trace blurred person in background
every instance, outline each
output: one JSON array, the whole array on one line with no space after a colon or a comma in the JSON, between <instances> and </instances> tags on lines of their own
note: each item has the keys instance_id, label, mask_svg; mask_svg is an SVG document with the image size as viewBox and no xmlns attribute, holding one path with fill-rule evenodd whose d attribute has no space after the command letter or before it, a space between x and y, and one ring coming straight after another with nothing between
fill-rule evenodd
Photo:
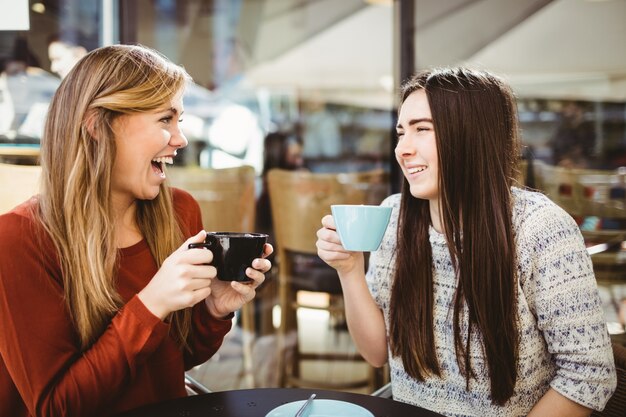
<instances>
[{"instance_id":1,"label":"blurred person in background","mask_svg":"<svg viewBox=\"0 0 626 417\"><path fill-rule=\"evenodd\" d=\"M38 142L42 132L48 103L59 83L58 79L41 68L39 61L30 48L27 38L20 35L15 38L11 54L2 64L2 71L0 75L0 134L6 135L9 142L18 141Z\"/></svg>"},{"instance_id":2,"label":"blurred person in background","mask_svg":"<svg viewBox=\"0 0 626 417\"><path fill-rule=\"evenodd\" d=\"M88 52L87 45L89 43L84 35L80 31L65 30L60 34L53 34L48 39L48 56L50 60L50 70L54 73L58 74L61 78L65 78L74 65Z\"/></svg>"},{"instance_id":3,"label":"blurred person in background","mask_svg":"<svg viewBox=\"0 0 626 417\"><path fill-rule=\"evenodd\" d=\"M602 410L616 388L616 372L612 350L591 261L576 221L544 195L514 187L520 150L518 120L514 94L506 83L491 73L463 68L444 68L417 74L403 86L397 128L396 158L404 176L402 192L388 197L381 205L393 207L391 219L379 250L372 252L366 275L363 253L344 250L332 216L324 216L317 243L319 256L338 271L343 291L349 330L362 356L377 368L390 361L392 398L451 416L589 416L593 410Z\"/></svg>"},{"instance_id":4,"label":"blurred person in background","mask_svg":"<svg viewBox=\"0 0 626 417\"><path fill-rule=\"evenodd\" d=\"M264 159L262 177L262 185L260 194L257 200L257 223L256 230L260 232L269 234L271 239L273 235L273 228L270 201L267 180L267 174L271 169L300 170L305 170L302 152L302 146L296 138L282 132L278 131L267 135L264 141Z\"/></svg>"},{"instance_id":5,"label":"blurred person in background","mask_svg":"<svg viewBox=\"0 0 626 417\"><path fill-rule=\"evenodd\" d=\"M553 164L560 167L584 169L591 168L592 164L595 144L595 130L592 122L585 120L584 113L584 109L581 103L570 101L565 103L562 109L560 123L550 143L552 148Z\"/></svg>"},{"instance_id":6,"label":"blurred person in background","mask_svg":"<svg viewBox=\"0 0 626 417\"><path fill-rule=\"evenodd\" d=\"M0 415L13 417L40 416L107 416L150 403L185 396L184 372L210 358L217 351L231 326L232 313L253 299L271 264L267 259L255 259L246 272L251 281L245 284L217 280L210 249L188 249L189 244L204 241L200 208L188 192L168 187L166 166L187 143L180 126L184 110L182 96L190 77L183 69L152 50L138 46L115 45L96 49L81 59L62 81L51 102L41 148L42 186L39 194L0 217ZM265 245L265 257L273 251L271 245Z\"/></svg>"}]
</instances>

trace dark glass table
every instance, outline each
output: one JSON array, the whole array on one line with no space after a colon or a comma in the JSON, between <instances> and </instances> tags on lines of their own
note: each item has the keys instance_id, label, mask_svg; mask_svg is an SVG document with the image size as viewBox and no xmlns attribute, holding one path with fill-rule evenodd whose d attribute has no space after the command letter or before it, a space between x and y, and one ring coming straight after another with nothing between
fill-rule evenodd
<instances>
[{"instance_id":1,"label":"dark glass table","mask_svg":"<svg viewBox=\"0 0 626 417\"><path fill-rule=\"evenodd\" d=\"M275 408L283 404L295 401L306 400L312 393L316 393L316 399L329 399L345 401L358 405L367 409L376 417L441 417L440 414L424 409L388 399L374 396L344 392L313 389L275 388L236 390L211 393L171 400L138 408L116 416L117 417L193 417L197 416L208 417L263 417Z\"/></svg>"}]
</instances>

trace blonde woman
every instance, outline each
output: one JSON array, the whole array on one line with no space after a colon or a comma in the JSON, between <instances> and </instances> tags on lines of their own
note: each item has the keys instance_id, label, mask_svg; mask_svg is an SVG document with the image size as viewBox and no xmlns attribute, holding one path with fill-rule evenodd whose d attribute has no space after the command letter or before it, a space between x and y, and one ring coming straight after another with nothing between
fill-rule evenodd
<instances>
[{"instance_id":1,"label":"blonde woman","mask_svg":"<svg viewBox=\"0 0 626 417\"><path fill-rule=\"evenodd\" d=\"M188 193L166 187L166 165L187 142L179 127L183 111L182 94L189 77L184 70L145 47L117 45L96 49L84 57L63 80L51 103L41 147L42 193L0 218L0 416L90 416L109 415L145 404L185 395L184 371L211 358L230 329L232 313L253 298L271 264L265 259L256 259L248 272L251 284L229 283L217 280L210 250L187 249L189 243L204 241L199 206ZM264 254L273 252L268 244Z\"/></svg>"}]
</instances>

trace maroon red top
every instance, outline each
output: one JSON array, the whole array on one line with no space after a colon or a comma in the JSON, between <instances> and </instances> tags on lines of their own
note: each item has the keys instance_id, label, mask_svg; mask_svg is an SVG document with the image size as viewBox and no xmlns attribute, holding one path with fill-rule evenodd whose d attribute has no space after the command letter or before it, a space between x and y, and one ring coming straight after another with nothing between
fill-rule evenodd
<instances>
[{"instance_id":1,"label":"maroon red top","mask_svg":"<svg viewBox=\"0 0 626 417\"><path fill-rule=\"evenodd\" d=\"M202 302L193 307L193 353L181 351L168 333L168 325L152 314L136 295L156 273L158 268L145 240L119 251L118 292L126 303L114 317L106 330L87 351L81 353L78 335L72 325L63 296L63 282L55 249L48 235L32 217L29 208L38 203L36 199L31 199L0 218L0 416L103 416L113 414L149 403L185 396L184 371L209 359L218 349L231 326L231 321L212 318ZM174 206L186 237L193 235L202 229L200 210L196 201L187 192L173 189Z\"/></svg>"}]
</instances>

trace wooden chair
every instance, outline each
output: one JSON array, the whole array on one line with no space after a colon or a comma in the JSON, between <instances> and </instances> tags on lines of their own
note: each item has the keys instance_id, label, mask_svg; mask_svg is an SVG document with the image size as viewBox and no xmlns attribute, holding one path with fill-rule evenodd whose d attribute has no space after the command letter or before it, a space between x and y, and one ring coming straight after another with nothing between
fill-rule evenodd
<instances>
[{"instance_id":1,"label":"wooden chair","mask_svg":"<svg viewBox=\"0 0 626 417\"><path fill-rule=\"evenodd\" d=\"M297 309L304 306L297 302L297 293L301 290L324 293L341 297L341 287L335 270L325 264L317 255L316 232L321 226L321 218L326 214L330 214L330 205L335 204L378 204L388 195L389 175L381 170L359 173L333 174L318 174L307 172L274 169L267 174L277 251L278 267L279 303L281 307L281 321L278 332L279 386L312 386L331 389L349 389L368 386L371 392L377 383L375 371L370 367L370 375L364 380L346 382L320 381L307 380L300 377L300 362L304 360L316 360L363 361L358 353L322 353L302 352L298 342ZM295 332L295 345L292 356L287 356L286 341L288 332ZM337 310L343 311L343 307L330 306L330 311ZM311 308L329 308L316 306L305 306Z\"/></svg>"},{"instance_id":2,"label":"wooden chair","mask_svg":"<svg viewBox=\"0 0 626 417\"><path fill-rule=\"evenodd\" d=\"M610 399L602 412L595 411L590 415L593 417L623 417L626 412L626 347L616 343L613 343L612 345L616 368L617 376L617 385L616 390Z\"/></svg>"},{"instance_id":3,"label":"wooden chair","mask_svg":"<svg viewBox=\"0 0 626 417\"><path fill-rule=\"evenodd\" d=\"M16 206L39 192L39 181L41 173L41 167L37 165L17 165L0 163L0 214L6 213Z\"/></svg>"},{"instance_id":4,"label":"wooden chair","mask_svg":"<svg viewBox=\"0 0 626 417\"><path fill-rule=\"evenodd\" d=\"M256 210L255 201L255 172L252 166L241 166L240 167L217 169L207 169L195 167L189 168L169 168L166 173L172 186L186 190L195 198L199 205L202 213L203 226L206 231L216 231L249 232L254 231ZM255 331L254 324L254 310L252 304L246 303L241 310L240 315L242 333L244 377L247 385L251 387L255 387L252 356L252 349Z\"/></svg>"},{"instance_id":5,"label":"wooden chair","mask_svg":"<svg viewBox=\"0 0 626 417\"><path fill-rule=\"evenodd\" d=\"M171 185L188 191L198 201L202 214L204 229L208 231L222 231L245 232L253 231L255 224L255 174L254 169L251 165L231 168L217 169L207 169L195 167L189 168L168 168L167 175Z\"/></svg>"}]
</instances>

